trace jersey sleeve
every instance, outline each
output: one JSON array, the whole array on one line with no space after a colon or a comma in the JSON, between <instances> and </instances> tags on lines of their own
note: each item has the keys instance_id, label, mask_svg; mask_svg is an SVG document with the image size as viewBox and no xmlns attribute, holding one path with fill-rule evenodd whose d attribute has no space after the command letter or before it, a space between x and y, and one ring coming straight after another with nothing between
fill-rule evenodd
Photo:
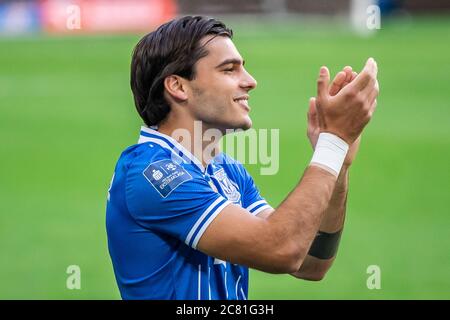
<instances>
[{"instance_id":1,"label":"jersey sleeve","mask_svg":"<svg viewBox=\"0 0 450 320\"><path fill-rule=\"evenodd\" d=\"M156 232L175 237L195 249L201 237L209 225L214 219L230 202L222 196L214 191L199 171L192 169L189 165L177 164L168 158L150 162L139 161L129 168L126 185L126 202L131 216L142 226Z\"/></svg>"}]
</instances>

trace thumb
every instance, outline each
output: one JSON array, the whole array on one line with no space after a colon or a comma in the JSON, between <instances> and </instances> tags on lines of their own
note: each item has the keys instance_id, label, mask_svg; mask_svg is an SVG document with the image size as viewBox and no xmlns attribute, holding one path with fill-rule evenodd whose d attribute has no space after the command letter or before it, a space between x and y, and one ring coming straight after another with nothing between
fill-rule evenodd
<instances>
[{"instance_id":1,"label":"thumb","mask_svg":"<svg viewBox=\"0 0 450 320\"><path fill-rule=\"evenodd\" d=\"M330 76L328 68L324 66L323 65L320 69L319 77L317 81L317 91L318 97L327 97L328 95L328 86L330 78Z\"/></svg>"}]
</instances>

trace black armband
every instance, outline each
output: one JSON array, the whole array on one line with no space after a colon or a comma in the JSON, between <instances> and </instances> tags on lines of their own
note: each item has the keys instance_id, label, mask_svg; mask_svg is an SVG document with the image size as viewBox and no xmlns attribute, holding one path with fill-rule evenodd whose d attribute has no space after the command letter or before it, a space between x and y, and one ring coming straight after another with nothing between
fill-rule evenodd
<instances>
[{"instance_id":1,"label":"black armband","mask_svg":"<svg viewBox=\"0 0 450 320\"><path fill-rule=\"evenodd\" d=\"M336 255L340 240L342 232L342 230L335 233L327 233L318 231L309 251L308 254L319 259L323 259L324 260L332 258Z\"/></svg>"}]
</instances>

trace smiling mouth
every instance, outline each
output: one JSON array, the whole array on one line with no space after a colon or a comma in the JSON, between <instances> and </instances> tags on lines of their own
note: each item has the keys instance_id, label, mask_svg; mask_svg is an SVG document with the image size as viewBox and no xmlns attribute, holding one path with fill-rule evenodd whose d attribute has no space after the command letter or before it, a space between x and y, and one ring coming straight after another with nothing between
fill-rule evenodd
<instances>
[{"instance_id":1,"label":"smiling mouth","mask_svg":"<svg viewBox=\"0 0 450 320\"><path fill-rule=\"evenodd\" d=\"M241 97L233 100L246 110L249 111L250 111L250 106L248 104L248 97Z\"/></svg>"}]
</instances>

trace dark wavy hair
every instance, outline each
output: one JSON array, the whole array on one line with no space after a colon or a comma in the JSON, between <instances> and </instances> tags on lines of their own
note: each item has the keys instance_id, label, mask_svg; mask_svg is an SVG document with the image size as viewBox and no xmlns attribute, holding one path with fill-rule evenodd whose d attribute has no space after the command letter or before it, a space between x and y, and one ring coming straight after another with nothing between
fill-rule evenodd
<instances>
[{"instance_id":1,"label":"dark wavy hair","mask_svg":"<svg viewBox=\"0 0 450 320\"><path fill-rule=\"evenodd\" d=\"M215 19L201 16L185 16L163 24L156 30L144 36L134 48L131 65L131 78L130 82L136 108L140 116L147 126L156 125L162 121L170 111L170 106L164 96L164 79L171 75L177 75L190 80L195 79L195 65L198 60L208 54L207 50L200 44L200 40L207 35L225 36L231 39L233 35L232 30L227 28L225 24Z\"/></svg>"}]
</instances>

